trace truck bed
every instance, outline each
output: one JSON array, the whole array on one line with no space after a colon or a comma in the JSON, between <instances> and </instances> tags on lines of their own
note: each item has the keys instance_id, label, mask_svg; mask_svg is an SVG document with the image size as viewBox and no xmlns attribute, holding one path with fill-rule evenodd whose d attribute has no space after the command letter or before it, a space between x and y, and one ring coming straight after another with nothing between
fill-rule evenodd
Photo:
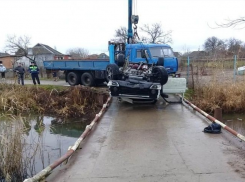
<instances>
[{"instance_id":1,"label":"truck bed","mask_svg":"<svg viewBox=\"0 0 245 182\"><path fill-rule=\"evenodd\" d=\"M55 60L43 61L44 67L49 70L105 70L107 65L109 64L109 60L105 59L90 59L86 60Z\"/></svg>"}]
</instances>

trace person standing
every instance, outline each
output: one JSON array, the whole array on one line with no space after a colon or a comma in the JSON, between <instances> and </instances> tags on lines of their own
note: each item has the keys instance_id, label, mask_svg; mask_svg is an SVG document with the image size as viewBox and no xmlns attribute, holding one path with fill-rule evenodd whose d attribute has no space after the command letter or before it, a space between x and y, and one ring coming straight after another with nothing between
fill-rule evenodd
<instances>
[{"instance_id":1,"label":"person standing","mask_svg":"<svg viewBox=\"0 0 245 182\"><path fill-rule=\"evenodd\" d=\"M53 74L54 81L58 81L57 71L53 71L52 75Z\"/></svg>"},{"instance_id":2,"label":"person standing","mask_svg":"<svg viewBox=\"0 0 245 182\"><path fill-rule=\"evenodd\" d=\"M18 76L18 84L20 84L20 82L23 86L24 84L24 77L25 69L23 68L21 63L17 64L19 65L14 69L14 72L16 72Z\"/></svg>"},{"instance_id":3,"label":"person standing","mask_svg":"<svg viewBox=\"0 0 245 182\"><path fill-rule=\"evenodd\" d=\"M32 81L33 79L33 84L36 85L36 80L37 82L40 86L40 82L38 74L39 74L39 69L35 63L33 62L31 62L31 64L29 68L29 72L31 73Z\"/></svg>"},{"instance_id":4,"label":"person standing","mask_svg":"<svg viewBox=\"0 0 245 182\"><path fill-rule=\"evenodd\" d=\"M0 69L2 80L5 80L5 74L6 68L1 62L0 65Z\"/></svg>"}]
</instances>

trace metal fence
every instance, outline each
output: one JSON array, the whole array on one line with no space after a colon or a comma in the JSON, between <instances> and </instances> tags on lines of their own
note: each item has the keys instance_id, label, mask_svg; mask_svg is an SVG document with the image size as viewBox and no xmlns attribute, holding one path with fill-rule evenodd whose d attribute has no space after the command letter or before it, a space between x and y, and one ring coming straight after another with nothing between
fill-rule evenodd
<instances>
[{"instance_id":1,"label":"metal fence","mask_svg":"<svg viewBox=\"0 0 245 182\"><path fill-rule=\"evenodd\" d=\"M245 58L239 58L238 59L236 55L232 58L219 58L195 59L188 57L185 59L182 58L179 67L179 73L181 73L181 76L186 78L187 79L188 87L194 87L195 83L195 82L199 82L203 83L208 81L213 78L212 77L216 76L218 80L231 80L235 81L244 80L243 76L245 72L238 72L237 68L244 66L245 66Z\"/></svg>"}]
</instances>

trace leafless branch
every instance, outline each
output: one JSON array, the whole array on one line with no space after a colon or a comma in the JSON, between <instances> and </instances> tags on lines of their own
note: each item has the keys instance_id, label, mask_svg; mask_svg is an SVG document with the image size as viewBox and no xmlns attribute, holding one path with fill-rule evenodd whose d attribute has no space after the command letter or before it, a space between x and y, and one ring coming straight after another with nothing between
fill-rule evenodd
<instances>
[{"instance_id":1,"label":"leafless branch","mask_svg":"<svg viewBox=\"0 0 245 182\"><path fill-rule=\"evenodd\" d=\"M126 43L128 37L127 34L127 28L125 27L120 27L119 29L115 30L115 37L120 39L118 40L120 41Z\"/></svg>"},{"instance_id":2,"label":"leafless branch","mask_svg":"<svg viewBox=\"0 0 245 182\"><path fill-rule=\"evenodd\" d=\"M241 25L245 23L245 17L240 17L240 18L233 20L228 19L227 18L226 23L220 23L222 24L216 23L217 26L223 28L227 28L231 27L234 28Z\"/></svg>"},{"instance_id":3,"label":"leafless branch","mask_svg":"<svg viewBox=\"0 0 245 182\"><path fill-rule=\"evenodd\" d=\"M166 32L165 33L162 29L162 25L159 23L155 23L151 25L145 24L141 29L140 27L141 31L142 31L146 33L150 38L148 38L148 42L153 43L171 43L172 41L172 32L171 30Z\"/></svg>"},{"instance_id":4,"label":"leafless branch","mask_svg":"<svg viewBox=\"0 0 245 182\"><path fill-rule=\"evenodd\" d=\"M36 59L34 59L29 56L28 55L28 47L30 44L30 42L31 38L27 36L23 35L25 36L16 37L18 36L14 35L12 36L8 36L6 42L6 47L5 45L6 50L12 53L16 53L14 54L18 57L26 57L31 60L33 61Z\"/></svg>"},{"instance_id":5,"label":"leafless branch","mask_svg":"<svg viewBox=\"0 0 245 182\"><path fill-rule=\"evenodd\" d=\"M89 51L83 48L74 48L67 50L67 54L71 55L73 59L82 59L88 57L89 53Z\"/></svg>"}]
</instances>

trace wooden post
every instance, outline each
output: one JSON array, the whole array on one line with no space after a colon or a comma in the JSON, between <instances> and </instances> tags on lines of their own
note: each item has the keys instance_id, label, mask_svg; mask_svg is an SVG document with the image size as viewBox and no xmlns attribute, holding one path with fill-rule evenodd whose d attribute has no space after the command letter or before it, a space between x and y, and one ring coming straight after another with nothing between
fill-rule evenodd
<instances>
[{"instance_id":1,"label":"wooden post","mask_svg":"<svg viewBox=\"0 0 245 182\"><path fill-rule=\"evenodd\" d=\"M187 86L189 83L189 68L190 60L188 55L187 64Z\"/></svg>"},{"instance_id":2,"label":"wooden post","mask_svg":"<svg viewBox=\"0 0 245 182\"><path fill-rule=\"evenodd\" d=\"M190 64L192 77L192 89L195 90L194 85L194 75L193 66L194 65Z\"/></svg>"},{"instance_id":3,"label":"wooden post","mask_svg":"<svg viewBox=\"0 0 245 182\"><path fill-rule=\"evenodd\" d=\"M220 121L222 121L222 109L220 108L216 108L214 111L214 118L215 118Z\"/></svg>"}]
</instances>

